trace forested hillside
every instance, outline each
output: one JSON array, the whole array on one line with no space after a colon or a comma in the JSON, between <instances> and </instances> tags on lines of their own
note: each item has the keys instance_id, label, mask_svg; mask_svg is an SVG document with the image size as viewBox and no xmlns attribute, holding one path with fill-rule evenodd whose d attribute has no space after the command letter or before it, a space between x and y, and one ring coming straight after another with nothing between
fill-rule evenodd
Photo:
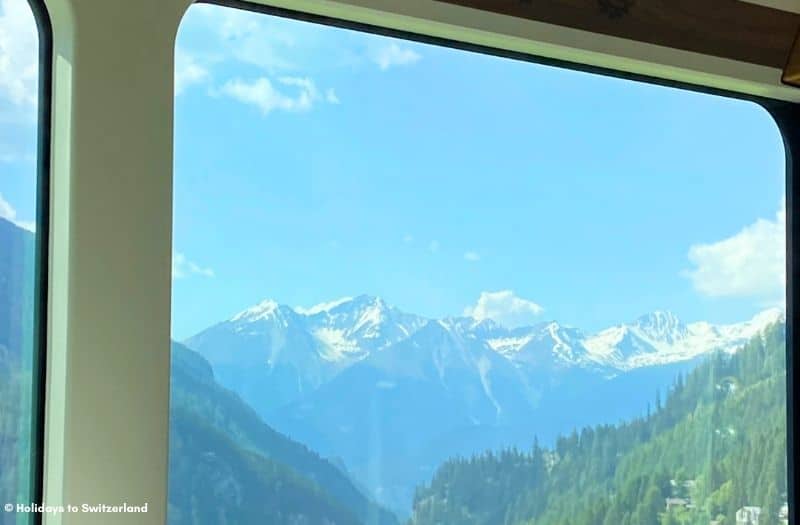
<instances>
[{"instance_id":1,"label":"forested hillside","mask_svg":"<svg viewBox=\"0 0 800 525\"><path fill-rule=\"evenodd\" d=\"M0 502L17 501L23 494L27 498L29 484L30 410L30 365L32 354L32 319L34 237L32 233L0 218L0 299ZM0 525L11 524L16 520L13 514L0 513Z\"/></svg>"},{"instance_id":2,"label":"forested hillside","mask_svg":"<svg viewBox=\"0 0 800 525\"><path fill-rule=\"evenodd\" d=\"M745 506L761 508L760 525L780 524L786 488L785 324L772 326L733 355L718 353L686 376L679 375L663 403L657 396L649 415L623 424L598 426L560 437L553 448L541 447L533 437L530 451L510 450L450 460L439 469L430 484L416 490L412 523L416 525L472 524L579 525L658 525L677 524L708 525L713 520L725 525L734 524L736 511Z\"/></svg>"},{"instance_id":3,"label":"forested hillside","mask_svg":"<svg viewBox=\"0 0 800 525\"><path fill-rule=\"evenodd\" d=\"M174 342L172 349L172 372L170 464L170 507L169 524L174 525L209 525L249 523L313 524L348 525L352 524L393 525L398 523L393 516L367 499L339 468L301 445L276 432L261 421L255 412L234 394L216 383L210 366L200 355Z\"/></svg>"}]
</instances>

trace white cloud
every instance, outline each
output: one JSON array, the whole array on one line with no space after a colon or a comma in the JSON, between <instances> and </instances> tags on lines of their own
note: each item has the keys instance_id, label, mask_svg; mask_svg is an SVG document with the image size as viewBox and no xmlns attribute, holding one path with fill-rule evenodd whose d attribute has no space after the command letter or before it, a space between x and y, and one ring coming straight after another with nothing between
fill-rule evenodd
<instances>
[{"instance_id":1,"label":"white cloud","mask_svg":"<svg viewBox=\"0 0 800 525\"><path fill-rule=\"evenodd\" d=\"M173 255L172 264L172 273L173 279L180 279L192 276L197 276L210 278L215 276L214 272L211 268L203 267L190 260L183 254L179 252L175 252Z\"/></svg>"},{"instance_id":2,"label":"white cloud","mask_svg":"<svg viewBox=\"0 0 800 525\"><path fill-rule=\"evenodd\" d=\"M297 47L297 34L303 30L290 20L285 21L277 17L262 16L243 10L214 6L202 6L208 8L211 27L217 34L226 53L238 61L254 65L262 69L272 72L280 70L296 70L297 68L287 57Z\"/></svg>"},{"instance_id":3,"label":"white cloud","mask_svg":"<svg viewBox=\"0 0 800 525\"><path fill-rule=\"evenodd\" d=\"M280 110L293 112L309 110L313 106L312 94L302 88L294 96L286 94L276 89L272 82L264 76L251 83L237 79L227 82L222 88L222 93L242 102L254 105L260 109L265 115L275 110Z\"/></svg>"},{"instance_id":4,"label":"white cloud","mask_svg":"<svg viewBox=\"0 0 800 525\"><path fill-rule=\"evenodd\" d=\"M716 242L691 246L688 253L689 262L695 267L684 273L691 281L696 291L710 297L747 297L764 300L780 299L784 294L785 284L785 204L777 213L774 220L759 219L732 236Z\"/></svg>"},{"instance_id":5,"label":"white cloud","mask_svg":"<svg viewBox=\"0 0 800 525\"><path fill-rule=\"evenodd\" d=\"M464 258L466 261L475 262L480 260L480 255L476 252L472 251L468 251L464 253Z\"/></svg>"},{"instance_id":6,"label":"white cloud","mask_svg":"<svg viewBox=\"0 0 800 525\"><path fill-rule=\"evenodd\" d=\"M30 108L36 105L37 99L38 57L38 35L35 21L30 8L26 0L0 0L0 96L14 105Z\"/></svg>"},{"instance_id":7,"label":"white cloud","mask_svg":"<svg viewBox=\"0 0 800 525\"><path fill-rule=\"evenodd\" d=\"M0 193L0 218L8 220L14 220L16 216L16 211L3 197Z\"/></svg>"},{"instance_id":8,"label":"white cloud","mask_svg":"<svg viewBox=\"0 0 800 525\"><path fill-rule=\"evenodd\" d=\"M35 231L35 223L32 221L22 221L18 220L16 210L9 202L5 200L2 194L0 194L0 218L7 220L22 228L32 232Z\"/></svg>"},{"instance_id":9,"label":"white cloud","mask_svg":"<svg viewBox=\"0 0 800 525\"><path fill-rule=\"evenodd\" d=\"M330 88L326 91L326 95L325 97L327 102L331 104L340 104L340 100L334 89Z\"/></svg>"},{"instance_id":10,"label":"white cloud","mask_svg":"<svg viewBox=\"0 0 800 525\"><path fill-rule=\"evenodd\" d=\"M198 63L195 57L177 48L175 60L175 84L174 91L176 96L181 95L188 86L205 82L209 80L210 76L208 69Z\"/></svg>"},{"instance_id":11,"label":"white cloud","mask_svg":"<svg viewBox=\"0 0 800 525\"><path fill-rule=\"evenodd\" d=\"M421 56L412 49L406 47L402 47L396 43L392 43L375 51L371 57L381 70L387 70L395 66L402 66L414 64L420 60Z\"/></svg>"},{"instance_id":12,"label":"white cloud","mask_svg":"<svg viewBox=\"0 0 800 525\"><path fill-rule=\"evenodd\" d=\"M431 240L428 246L430 252L435 253L439 251L440 247L440 243L436 240Z\"/></svg>"},{"instance_id":13,"label":"white cloud","mask_svg":"<svg viewBox=\"0 0 800 525\"><path fill-rule=\"evenodd\" d=\"M512 290L502 290L494 292L482 292L476 304L464 310L464 315L472 317L477 320L490 319L511 328L533 324L538 316L543 312L543 308L535 302L516 296Z\"/></svg>"},{"instance_id":14,"label":"white cloud","mask_svg":"<svg viewBox=\"0 0 800 525\"><path fill-rule=\"evenodd\" d=\"M275 110L291 112L302 112L311 110L315 104L323 99L313 80L307 77L280 77L277 82L288 89L282 90L266 77L261 77L251 83L238 79L228 81L221 89L222 93L241 102L257 106L265 116ZM332 104L330 96L332 91L330 90L324 99ZM337 98L335 103L339 103Z\"/></svg>"}]
</instances>

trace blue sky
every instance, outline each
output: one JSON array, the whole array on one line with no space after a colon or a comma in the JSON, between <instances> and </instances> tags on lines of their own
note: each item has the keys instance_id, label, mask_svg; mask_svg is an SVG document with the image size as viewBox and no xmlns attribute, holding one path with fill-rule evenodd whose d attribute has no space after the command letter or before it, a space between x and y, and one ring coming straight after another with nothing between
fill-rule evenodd
<instances>
[{"instance_id":1,"label":"blue sky","mask_svg":"<svg viewBox=\"0 0 800 525\"><path fill-rule=\"evenodd\" d=\"M265 298L300 307L360 293L376 294L404 309L433 317L472 313L512 324L554 319L592 331L656 309L670 309L687 321L736 322L782 300L784 153L778 130L767 113L755 104L508 60L210 6L194 6L182 22L176 49L176 87L173 333L182 339ZM22 43L21 0L0 0L0 55L16 57L0 75L0 215L32 228L33 208L34 103L23 95L35 89L35 79L22 74L36 58Z\"/></svg>"},{"instance_id":2,"label":"blue sky","mask_svg":"<svg viewBox=\"0 0 800 525\"><path fill-rule=\"evenodd\" d=\"M671 309L686 320L740 321L780 299L781 291L780 228L776 222L784 192L784 150L776 127L766 112L753 104L535 65L215 7L193 8L185 18L178 38L179 72L194 69L193 82L181 81L176 107L175 250L197 267L174 281L174 333L181 338L266 297L301 307L358 293L377 294L401 308L435 317L461 314L487 292L512 291L501 295L485 295L480 310L503 318L555 319L593 331L655 309Z\"/></svg>"},{"instance_id":3,"label":"blue sky","mask_svg":"<svg viewBox=\"0 0 800 525\"><path fill-rule=\"evenodd\" d=\"M35 175L36 171L36 105L38 72L37 55L38 38L35 23L26 0L0 0L0 217L9 219L28 229L34 229L36 197Z\"/></svg>"}]
</instances>

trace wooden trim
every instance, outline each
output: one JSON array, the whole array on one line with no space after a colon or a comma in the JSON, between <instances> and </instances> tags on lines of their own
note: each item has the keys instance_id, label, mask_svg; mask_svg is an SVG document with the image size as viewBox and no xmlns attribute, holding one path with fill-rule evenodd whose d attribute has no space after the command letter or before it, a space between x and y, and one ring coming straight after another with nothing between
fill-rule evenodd
<instances>
[{"instance_id":1,"label":"wooden trim","mask_svg":"<svg viewBox=\"0 0 800 525\"><path fill-rule=\"evenodd\" d=\"M781 79L783 83L797 87L800 87L800 33L798 33L791 50L785 67Z\"/></svg>"},{"instance_id":2,"label":"wooden trim","mask_svg":"<svg viewBox=\"0 0 800 525\"><path fill-rule=\"evenodd\" d=\"M786 65L800 22L800 14L793 13L737 0L436 0L456 5L583 30L760 65L781 69Z\"/></svg>"}]
</instances>

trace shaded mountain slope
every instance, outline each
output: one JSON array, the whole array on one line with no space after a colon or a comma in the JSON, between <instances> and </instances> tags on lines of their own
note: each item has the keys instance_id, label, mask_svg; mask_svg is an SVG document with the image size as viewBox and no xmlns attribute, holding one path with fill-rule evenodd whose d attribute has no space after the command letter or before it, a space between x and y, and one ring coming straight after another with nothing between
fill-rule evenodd
<instances>
[{"instance_id":1,"label":"shaded mountain slope","mask_svg":"<svg viewBox=\"0 0 800 525\"><path fill-rule=\"evenodd\" d=\"M397 522L393 516L370 501L339 468L308 449L273 430L259 419L255 411L241 401L237 395L216 384L210 365L201 356L175 342L172 349L172 420L171 459L174 463L170 483L171 502L176 510L176 520L203 509L203 500L184 493L202 480L209 484L239 486L248 479L259 484L256 489L266 498L279 495L274 491L285 485L291 488L291 497L305 497L307 507L327 512L331 523L356 523L382 525L392 525ZM224 498L216 502L223 507L226 516L235 516L248 493L223 491ZM223 461L222 469L230 472L227 480L215 479L212 470L204 469L204 460L214 456L216 461ZM292 516L296 508L277 507ZM235 520L230 523L245 523ZM289 498L286 503L296 500Z\"/></svg>"}]
</instances>

